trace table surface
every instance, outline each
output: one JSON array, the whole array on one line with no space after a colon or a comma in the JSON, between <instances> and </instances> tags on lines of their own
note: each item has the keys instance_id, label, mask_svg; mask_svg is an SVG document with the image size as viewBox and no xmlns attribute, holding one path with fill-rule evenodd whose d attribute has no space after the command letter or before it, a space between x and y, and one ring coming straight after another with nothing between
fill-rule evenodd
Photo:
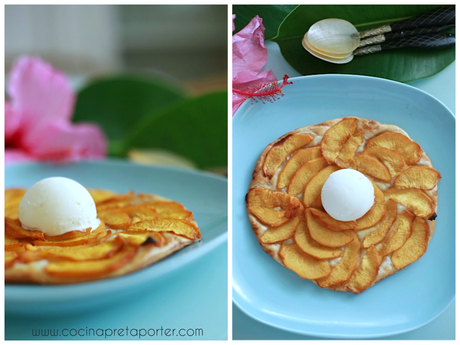
<instances>
[{"instance_id":1,"label":"table surface","mask_svg":"<svg viewBox=\"0 0 460 345\"><path fill-rule=\"evenodd\" d=\"M232 339L237 340L311 340L321 339L314 337L301 335L275 328L257 321L246 314L235 305L233 305L233 328ZM455 300L446 310L443 314L430 323L415 330L397 335L379 338L377 339L388 340L455 340ZM444 104L451 112L455 114L455 62L434 76L407 83L432 95ZM278 45L273 42L266 42L268 53L267 65L263 69L271 69L280 80L285 73L291 77L300 76L284 59L281 54Z\"/></svg>"}]
</instances>

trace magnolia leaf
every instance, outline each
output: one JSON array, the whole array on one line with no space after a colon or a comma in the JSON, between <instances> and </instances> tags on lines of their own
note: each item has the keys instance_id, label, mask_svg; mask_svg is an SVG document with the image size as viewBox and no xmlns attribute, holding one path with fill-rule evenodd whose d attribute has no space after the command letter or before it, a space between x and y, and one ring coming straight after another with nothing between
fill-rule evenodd
<instances>
[{"instance_id":1,"label":"magnolia leaf","mask_svg":"<svg viewBox=\"0 0 460 345\"><path fill-rule=\"evenodd\" d=\"M234 21L235 25L235 32L239 31L243 28L257 15L263 19L263 24L265 28L265 39L272 39L277 35L279 26L286 16L299 5L233 5L233 12L236 16Z\"/></svg>"},{"instance_id":2,"label":"magnolia leaf","mask_svg":"<svg viewBox=\"0 0 460 345\"><path fill-rule=\"evenodd\" d=\"M78 93L73 120L75 122L94 122L101 126L109 140L109 154L117 156L121 155L126 136L136 123L150 112L170 105L185 99L184 91L179 87L157 78L143 77L131 75L122 75L118 76L112 76L91 82Z\"/></svg>"},{"instance_id":3,"label":"magnolia leaf","mask_svg":"<svg viewBox=\"0 0 460 345\"><path fill-rule=\"evenodd\" d=\"M152 111L140 121L136 125L131 131L126 141L124 150L152 148L168 150L191 160L200 168L227 167L227 91L220 91L207 94L180 102L159 111Z\"/></svg>"},{"instance_id":4,"label":"magnolia leaf","mask_svg":"<svg viewBox=\"0 0 460 345\"><path fill-rule=\"evenodd\" d=\"M440 6L425 5L302 5L293 10L280 25L278 36L274 39L279 45L282 55L291 66L298 72L303 75L334 73L366 75L390 79L402 82L406 82L430 76L442 70L455 60L455 47L435 50L405 49L381 52L363 56L357 56L349 63L341 65L326 62L314 57L303 48L301 42L304 35L315 22L327 18L340 18L350 21L360 31L401 20L426 12Z\"/></svg>"}]
</instances>

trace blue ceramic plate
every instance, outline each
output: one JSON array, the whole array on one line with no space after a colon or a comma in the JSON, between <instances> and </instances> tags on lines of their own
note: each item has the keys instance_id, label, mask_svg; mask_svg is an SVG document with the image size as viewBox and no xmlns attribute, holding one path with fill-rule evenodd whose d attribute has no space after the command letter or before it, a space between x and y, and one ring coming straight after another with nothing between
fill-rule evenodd
<instances>
[{"instance_id":1,"label":"blue ceramic plate","mask_svg":"<svg viewBox=\"0 0 460 345\"><path fill-rule=\"evenodd\" d=\"M189 246L152 266L122 277L87 283L59 286L11 285L5 286L5 308L7 312L34 314L58 313L81 311L116 301L122 292L124 299L130 294L138 293L143 289L161 289L160 283L163 279L179 272L185 266L208 253L227 240L227 180L212 174L178 169L145 166L118 161L100 161L60 165L46 164L31 164L7 166L5 170L5 187L29 187L41 179L52 176L62 176L72 178L88 188L97 188L108 189L119 193L134 192L154 193L179 202L193 212L202 234L202 241Z\"/></svg>"},{"instance_id":2,"label":"blue ceramic plate","mask_svg":"<svg viewBox=\"0 0 460 345\"><path fill-rule=\"evenodd\" d=\"M415 88L399 83L377 78L347 75L318 75L291 79L295 84L285 87L285 96L273 103L245 102L234 116L233 127L233 301L247 314L263 323L282 329L307 335L332 338L369 338L402 333L419 327L431 321L443 312L453 300L455 295L455 118L447 108L433 97ZM396 125L406 130L411 138L420 144L431 158L434 166L443 175L439 185L439 207L435 233L424 256L403 270L387 278L360 294L337 292L320 288L278 264L261 249L250 227L245 207L245 198L256 161L266 145L288 132L297 128L345 116L356 116Z\"/></svg>"}]
</instances>

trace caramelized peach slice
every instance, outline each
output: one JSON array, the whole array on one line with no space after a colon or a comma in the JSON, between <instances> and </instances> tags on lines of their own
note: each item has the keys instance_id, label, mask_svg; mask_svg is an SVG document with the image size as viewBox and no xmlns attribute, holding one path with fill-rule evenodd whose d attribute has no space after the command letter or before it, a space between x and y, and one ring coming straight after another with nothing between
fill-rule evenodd
<instances>
[{"instance_id":1,"label":"caramelized peach slice","mask_svg":"<svg viewBox=\"0 0 460 345\"><path fill-rule=\"evenodd\" d=\"M329 128L325 133L322 139L320 144L321 150L323 156L329 164L333 163L346 143L356 130L357 126L357 118L345 118L339 122Z\"/></svg>"},{"instance_id":2,"label":"caramelized peach slice","mask_svg":"<svg viewBox=\"0 0 460 345\"><path fill-rule=\"evenodd\" d=\"M27 230L21 227L21 223L20 223L19 219L15 219L5 218L5 235L18 239L42 240L43 240L45 235L44 231L34 230Z\"/></svg>"},{"instance_id":3,"label":"caramelized peach slice","mask_svg":"<svg viewBox=\"0 0 460 345\"><path fill-rule=\"evenodd\" d=\"M391 228L396 218L397 212L396 204L393 200L389 199L386 204L386 208L387 210L384 216L380 222L376 225L375 225L373 229L366 234L363 241L363 248L368 248L372 245L375 245L381 242L385 237Z\"/></svg>"},{"instance_id":4,"label":"caramelized peach slice","mask_svg":"<svg viewBox=\"0 0 460 345\"><path fill-rule=\"evenodd\" d=\"M358 149L363 142L364 138L364 134L362 130L358 128L356 128L352 136L348 140L342 148L339 154L335 160L335 163L341 168L348 168L353 160L354 157Z\"/></svg>"},{"instance_id":5,"label":"caramelized peach slice","mask_svg":"<svg viewBox=\"0 0 460 345\"><path fill-rule=\"evenodd\" d=\"M110 191L105 190L93 189L88 189L88 191L92 197L96 204L99 203L100 203L116 196L116 194Z\"/></svg>"},{"instance_id":6,"label":"caramelized peach slice","mask_svg":"<svg viewBox=\"0 0 460 345\"><path fill-rule=\"evenodd\" d=\"M41 247L39 251L42 258L55 259L57 258L64 259L71 261L89 261L106 259L118 252L123 248L124 242L122 238L117 236L112 240L106 241L98 244L87 246L88 245L67 247Z\"/></svg>"},{"instance_id":7,"label":"caramelized peach slice","mask_svg":"<svg viewBox=\"0 0 460 345\"><path fill-rule=\"evenodd\" d=\"M373 284L378 274L380 263L380 257L374 245L371 245L363 256L357 268L354 272L347 284L347 288L355 293L359 293L363 291Z\"/></svg>"},{"instance_id":8,"label":"caramelized peach slice","mask_svg":"<svg viewBox=\"0 0 460 345\"><path fill-rule=\"evenodd\" d=\"M140 220L157 219L158 219L158 216L157 211L144 205L132 205L130 206L125 206L120 210L127 214L131 217L133 222L136 222Z\"/></svg>"},{"instance_id":9,"label":"caramelized peach slice","mask_svg":"<svg viewBox=\"0 0 460 345\"><path fill-rule=\"evenodd\" d=\"M359 171L364 174L387 183L391 182L391 176L389 171L387 167L381 162L377 158L362 154L358 154L354 159L351 165L352 168Z\"/></svg>"},{"instance_id":10,"label":"caramelized peach slice","mask_svg":"<svg viewBox=\"0 0 460 345\"><path fill-rule=\"evenodd\" d=\"M116 230L122 229L123 230L127 228L131 223L132 219L127 213L122 211L123 210L118 208L109 209L103 210L98 212L98 217L109 227Z\"/></svg>"},{"instance_id":11,"label":"caramelized peach slice","mask_svg":"<svg viewBox=\"0 0 460 345\"><path fill-rule=\"evenodd\" d=\"M9 251L5 251L4 257L5 261L5 269L7 269L13 266L18 260L19 254L16 252Z\"/></svg>"},{"instance_id":12,"label":"caramelized peach slice","mask_svg":"<svg viewBox=\"0 0 460 345\"><path fill-rule=\"evenodd\" d=\"M401 213L397 215L396 220L390 232L383 242L381 247L379 250L380 257L382 258L388 255L402 247L407 240L411 236L412 230L412 222L414 218L414 215L406 210Z\"/></svg>"},{"instance_id":13,"label":"caramelized peach slice","mask_svg":"<svg viewBox=\"0 0 460 345\"><path fill-rule=\"evenodd\" d=\"M107 230L103 222L101 222L101 225L96 229L90 232L86 233L82 236L72 238L63 240L61 239L54 240L47 238L43 240L34 240L33 244L37 246L59 246L65 247L81 245L87 245L96 243L102 241L106 239L112 235L111 231L107 231Z\"/></svg>"},{"instance_id":14,"label":"caramelized peach slice","mask_svg":"<svg viewBox=\"0 0 460 345\"><path fill-rule=\"evenodd\" d=\"M352 231L352 241L345 246L343 254L340 260L333 268L331 273L328 277L317 280L318 285L323 288L335 286L343 284L348 281L356 268L359 260L360 244L359 240L356 234Z\"/></svg>"},{"instance_id":15,"label":"caramelized peach slice","mask_svg":"<svg viewBox=\"0 0 460 345\"><path fill-rule=\"evenodd\" d=\"M353 241L355 232L351 230L340 231L336 231L330 230L321 224L314 218L312 214L311 209L307 209L305 213L306 213L306 220L307 226L311 236L315 241L324 246L336 248L341 247Z\"/></svg>"},{"instance_id":16,"label":"caramelized peach slice","mask_svg":"<svg viewBox=\"0 0 460 345\"><path fill-rule=\"evenodd\" d=\"M153 209L157 212L159 219L163 219L167 218L172 219L176 219L193 220L193 216L192 212L188 210L181 204L177 202L171 201L157 201L153 202L149 202L144 204L146 206Z\"/></svg>"},{"instance_id":17,"label":"caramelized peach slice","mask_svg":"<svg viewBox=\"0 0 460 345\"><path fill-rule=\"evenodd\" d=\"M435 209L433 201L430 196L423 191L419 189L412 188L404 189L393 188L389 188L384 191L385 197L393 199L397 203L401 204L416 215L423 218L427 218L431 217L435 213Z\"/></svg>"},{"instance_id":18,"label":"caramelized peach slice","mask_svg":"<svg viewBox=\"0 0 460 345\"><path fill-rule=\"evenodd\" d=\"M308 144L313 140L312 136L308 134L291 134L280 139L270 148L265 157L263 165L263 174L270 179L272 178L278 169L287 158L292 153Z\"/></svg>"},{"instance_id":19,"label":"caramelized peach slice","mask_svg":"<svg viewBox=\"0 0 460 345\"><path fill-rule=\"evenodd\" d=\"M385 197L383 192L377 185L377 184L370 179L370 180L373 184L374 190L374 198L375 196L374 202L380 203L384 203L385 201Z\"/></svg>"},{"instance_id":20,"label":"caramelized peach slice","mask_svg":"<svg viewBox=\"0 0 460 345\"><path fill-rule=\"evenodd\" d=\"M98 212L102 210L104 210L112 208L118 208L130 205L131 202L134 194L132 192L127 194L121 195L116 195L108 199L105 199L101 201L96 203L96 205Z\"/></svg>"},{"instance_id":21,"label":"caramelized peach slice","mask_svg":"<svg viewBox=\"0 0 460 345\"><path fill-rule=\"evenodd\" d=\"M330 264L322 260L318 260L307 254L302 250L301 250L297 244L293 243L290 244L282 243L278 254L284 265L288 268L293 271L301 277L307 279L318 279L326 277L330 274L332 269Z\"/></svg>"},{"instance_id":22,"label":"caramelized peach slice","mask_svg":"<svg viewBox=\"0 0 460 345\"><path fill-rule=\"evenodd\" d=\"M25 249L25 245L29 243L27 240L16 239L16 238L5 235L5 251L21 251Z\"/></svg>"},{"instance_id":23,"label":"caramelized peach slice","mask_svg":"<svg viewBox=\"0 0 460 345\"><path fill-rule=\"evenodd\" d=\"M366 144L367 149L380 147L385 148L396 151L404 160L407 165L413 164L419 161L422 155L422 151L419 145L406 136L400 133L392 132L384 132L374 137L369 139Z\"/></svg>"},{"instance_id":24,"label":"caramelized peach slice","mask_svg":"<svg viewBox=\"0 0 460 345\"><path fill-rule=\"evenodd\" d=\"M154 246L159 247L163 246L166 242L165 238L162 234L158 232L138 233L125 233L123 232L118 234L125 242L128 246L129 245L137 247L142 246Z\"/></svg>"},{"instance_id":25,"label":"caramelized peach slice","mask_svg":"<svg viewBox=\"0 0 460 345\"><path fill-rule=\"evenodd\" d=\"M340 221L333 218L325 212L314 208L309 208L310 211L314 218L329 229L335 231L340 231L351 230L355 229L357 225L357 221Z\"/></svg>"},{"instance_id":26,"label":"caramelized peach slice","mask_svg":"<svg viewBox=\"0 0 460 345\"><path fill-rule=\"evenodd\" d=\"M310 234L305 222L301 222L297 228L295 232L294 239L297 244L303 251L316 259L320 260L324 260L336 258L342 256L342 250L335 248L326 247L319 244L318 242L314 241Z\"/></svg>"},{"instance_id":27,"label":"caramelized peach slice","mask_svg":"<svg viewBox=\"0 0 460 345\"><path fill-rule=\"evenodd\" d=\"M294 153L290 159L287 162L279 174L277 184L277 188L280 189L287 187L291 179L294 174L302 165L311 160L323 157L322 156L319 146L309 148L301 149Z\"/></svg>"},{"instance_id":28,"label":"caramelized peach slice","mask_svg":"<svg viewBox=\"0 0 460 345\"><path fill-rule=\"evenodd\" d=\"M45 268L46 273L52 276L71 279L85 278L92 279L99 278L120 269L130 262L133 259L137 252L137 248L129 246L127 246L119 252L109 258L92 261L55 261L48 264Z\"/></svg>"},{"instance_id":29,"label":"caramelized peach slice","mask_svg":"<svg viewBox=\"0 0 460 345\"><path fill-rule=\"evenodd\" d=\"M303 208L300 208L298 214L298 215L285 223L281 226L267 229L262 235L260 239L262 243L269 244L275 243L286 240L294 235L295 231L299 224L303 215Z\"/></svg>"},{"instance_id":30,"label":"caramelized peach slice","mask_svg":"<svg viewBox=\"0 0 460 345\"><path fill-rule=\"evenodd\" d=\"M18 219L18 210L20 202L22 199L26 191L25 189L8 189L6 190L5 191L5 217L7 217L11 219Z\"/></svg>"},{"instance_id":31,"label":"caramelized peach slice","mask_svg":"<svg viewBox=\"0 0 460 345\"><path fill-rule=\"evenodd\" d=\"M357 225L355 229L355 231L360 230L367 229L375 225L380 222L385 215L387 211L387 208L385 204L378 203L374 203L374 204L368 212L362 217L357 220Z\"/></svg>"},{"instance_id":32,"label":"caramelized peach slice","mask_svg":"<svg viewBox=\"0 0 460 345\"><path fill-rule=\"evenodd\" d=\"M394 187L401 188L414 188L431 190L436 186L439 181L441 177L440 173L436 170L430 167L424 166L412 166L405 170L395 178L394 183Z\"/></svg>"},{"instance_id":33,"label":"caramelized peach slice","mask_svg":"<svg viewBox=\"0 0 460 345\"><path fill-rule=\"evenodd\" d=\"M391 260L395 268L399 270L416 261L426 252L429 240L429 227L426 220L416 216L412 223L412 233L408 240L404 243L402 247L392 253Z\"/></svg>"},{"instance_id":34,"label":"caramelized peach slice","mask_svg":"<svg viewBox=\"0 0 460 345\"><path fill-rule=\"evenodd\" d=\"M260 187L254 187L247 193L246 201L249 212L257 218L263 223L272 227L276 227L280 226L292 218L296 216L297 212L301 205L299 200L291 196L284 193Z\"/></svg>"},{"instance_id":35,"label":"caramelized peach slice","mask_svg":"<svg viewBox=\"0 0 460 345\"><path fill-rule=\"evenodd\" d=\"M368 148L363 151L362 154L371 156L376 158L386 165L389 171L392 178L396 176L400 172L404 169L406 165L403 159L399 153L393 150L387 148L379 147L373 148Z\"/></svg>"},{"instance_id":36,"label":"caramelized peach slice","mask_svg":"<svg viewBox=\"0 0 460 345\"><path fill-rule=\"evenodd\" d=\"M144 232L152 231L161 232L172 232L177 235L186 237L193 240L201 238L200 232L197 226L187 221L179 219L160 219L156 220L146 220L135 223L129 226L127 230L125 230L129 233Z\"/></svg>"},{"instance_id":37,"label":"caramelized peach slice","mask_svg":"<svg viewBox=\"0 0 460 345\"><path fill-rule=\"evenodd\" d=\"M303 203L305 207L310 207L321 194L322 187L331 174L335 171L339 170L339 168L333 165L331 165L324 168L312 177L305 187L303 199Z\"/></svg>"},{"instance_id":38,"label":"caramelized peach slice","mask_svg":"<svg viewBox=\"0 0 460 345\"><path fill-rule=\"evenodd\" d=\"M298 169L293 176L289 184L287 189L287 193L292 196L296 196L302 192L303 192L308 182L321 170L328 164L325 159L321 157L307 162Z\"/></svg>"}]
</instances>

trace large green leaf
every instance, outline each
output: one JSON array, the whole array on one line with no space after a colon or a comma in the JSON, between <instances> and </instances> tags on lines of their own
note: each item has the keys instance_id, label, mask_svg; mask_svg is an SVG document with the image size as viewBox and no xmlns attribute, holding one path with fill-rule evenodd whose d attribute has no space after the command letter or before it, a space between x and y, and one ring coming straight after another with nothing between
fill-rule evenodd
<instances>
[{"instance_id":1,"label":"large green leaf","mask_svg":"<svg viewBox=\"0 0 460 345\"><path fill-rule=\"evenodd\" d=\"M437 50L405 49L381 52L364 56L357 56L348 64L339 65L326 62L316 58L303 49L301 42L302 37L312 24L319 20L327 18L341 18L349 21L355 25L359 31L408 18L425 12L439 6L423 5L304 5L298 7L287 16L280 26L279 34L274 40L279 44L282 55L293 68L303 75L333 73L356 74L374 76L405 82L430 76L443 69L455 60L455 47Z\"/></svg>"},{"instance_id":2,"label":"large green leaf","mask_svg":"<svg viewBox=\"0 0 460 345\"><path fill-rule=\"evenodd\" d=\"M77 100L73 120L75 122L90 121L100 125L109 139L109 155L121 155L122 144L127 134L138 121L151 111L160 109L185 99L184 93L181 88L153 77L142 77L131 75L121 75L119 76L112 76L93 81L80 91L77 96Z\"/></svg>"},{"instance_id":3,"label":"large green leaf","mask_svg":"<svg viewBox=\"0 0 460 345\"><path fill-rule=\"evenodd\" d=\"M269 39L273 38L277 35L279 26L286 16L299 5L233 5L233 12L236 16L234 21L235 25L235 32L239 31L249 23L254 16L259 15L263 20L263 24L265 28L265 39Z\"/></svg>"},{"instance_id":4,"label":"large green leaf","mask_svg":"<svg viewBox=\"0 0 460 345\"><path fill-rule=\"evenodd\" d=\"M227 91L209 93L196 98L186 100L160 111L154 111L137 123L130 133L126 143L125 149L136 148L156 148L168 150L190 159L200 168L227 166Z\"/></svg>"}]
</instances>

